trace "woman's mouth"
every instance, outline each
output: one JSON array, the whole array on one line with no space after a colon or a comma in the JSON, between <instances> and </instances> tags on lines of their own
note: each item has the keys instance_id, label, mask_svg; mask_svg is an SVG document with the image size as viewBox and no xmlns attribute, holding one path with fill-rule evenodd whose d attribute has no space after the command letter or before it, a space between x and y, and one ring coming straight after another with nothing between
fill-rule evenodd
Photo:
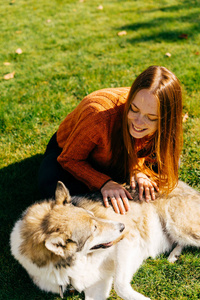
<instances>
[{"instance_id":1,"label":"woman's mouth","mask_svg":"<svg viewBox=\"0 0 200 300\"><path fill-rule=\"evenodd\" d=\"M132 128L133 126L134 131L138 132L142 132L146 130L146 128L142 129L138 127L133 124L132 123Z\"/></svg>"}]
</instances>

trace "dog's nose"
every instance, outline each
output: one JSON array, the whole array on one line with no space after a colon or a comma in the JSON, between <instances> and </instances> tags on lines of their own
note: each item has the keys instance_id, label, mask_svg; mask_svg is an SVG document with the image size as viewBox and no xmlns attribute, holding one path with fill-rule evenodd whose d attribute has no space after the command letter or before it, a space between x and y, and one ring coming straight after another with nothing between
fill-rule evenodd
<instances>
[{"instance_id":1,"label":"dog's nose","mask_svg":"<svg viewBox=\"0 0 200 300\"><path fill-rule=\"evenodd\" d=\"M120 232L123 232L124 228L125 230L125 225L122 223L118 224L120 225Z\"/></svg>"}]
</instances>

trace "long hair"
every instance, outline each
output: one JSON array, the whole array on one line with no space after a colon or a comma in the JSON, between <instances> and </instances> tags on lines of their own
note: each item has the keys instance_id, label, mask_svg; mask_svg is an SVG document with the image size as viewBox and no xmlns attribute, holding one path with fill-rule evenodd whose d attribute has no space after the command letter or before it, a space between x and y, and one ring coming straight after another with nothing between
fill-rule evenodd
<instances>
[{"instance_id":1,"label":"long hair","mask_svg":"<svg viewBox=\"0 0 200 300\"><path fill-rule=\"evenodd\" d=\"M176 186L178 179L178 168L180 156L182 148L182 96L181 87L178 79L174 74L164 67L156 66L151 66L141 73L132 84L125 106L123 117L123 138L124 150L123 152L125 168L128 168L129 176L133 176L135 171L139 170L147 175L158 184L160 191L168 193ZM137 148L136 140L130 136L128 125L128 120L127 116L132 102L137 93L143 89L148 89L156 98L158 102L158 129L152 138L146 136L146 139L141 139L139 148L144 150L142 154ZM141 158L143 158L143 163L141 164ZM155 164L157 169L155 172Z\"/></svg>"}]
</instances>

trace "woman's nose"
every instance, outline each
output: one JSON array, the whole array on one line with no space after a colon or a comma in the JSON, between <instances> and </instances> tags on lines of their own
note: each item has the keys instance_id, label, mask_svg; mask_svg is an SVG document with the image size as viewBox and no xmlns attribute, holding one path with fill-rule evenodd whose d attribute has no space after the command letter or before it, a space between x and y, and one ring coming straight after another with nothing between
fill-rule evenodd
<instances>
[{"instance_id":1,"label":"woman's nose","mask_svg":"<svg viewBox=\"0 0 200 300\"><path fill-rule=\"evenodd\" d=\"M144 120L143 116L140 114L138 114L135 120L138 125L143 125L145 123Z\"/></svg>"}]
</instances>

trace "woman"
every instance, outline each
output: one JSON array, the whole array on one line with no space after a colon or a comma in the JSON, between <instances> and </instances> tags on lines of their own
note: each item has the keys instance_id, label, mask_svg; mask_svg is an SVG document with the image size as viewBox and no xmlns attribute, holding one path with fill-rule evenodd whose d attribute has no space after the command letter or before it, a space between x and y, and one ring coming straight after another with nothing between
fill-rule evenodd
<instances>
[{"instance_id":1,"label":"woman","mask_svg":"<svg viewBox=\"0 0 200 300\"><path fill-rule=\"evenodd\" d=\"M182 96L180 84L176 76L166 68L157 66L151 66L140 74L134 82L131 88L113 88L97 91L85 97L76 108L63 121L49 143L39 173L39 186L44 198L54 196L57 180L63 181L72 195L84 193L89 191L100 190L102 194L105 206L109 207L109 199L116 213L124 214L129 208L128 199L132 199L130 193L121 185L128 180L133 189L138 182L139 188L139 197L142 201L144 192L146 201L155 199L154 190L167 193L176 186L178 179L178 165L182 144Z\"/></svg>"}]
</instances>

